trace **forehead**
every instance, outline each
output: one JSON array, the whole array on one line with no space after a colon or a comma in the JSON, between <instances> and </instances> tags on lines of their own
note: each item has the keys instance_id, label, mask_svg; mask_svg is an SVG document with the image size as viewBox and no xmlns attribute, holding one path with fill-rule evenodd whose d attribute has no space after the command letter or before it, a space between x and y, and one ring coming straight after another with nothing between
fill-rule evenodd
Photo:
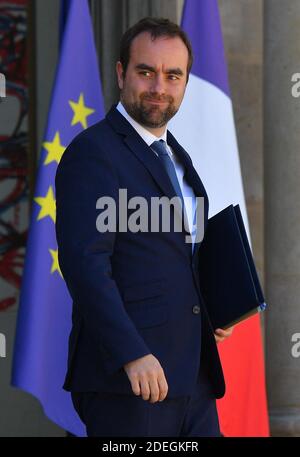
<instances>
[{"instance_id":1,"label":"forehead","mask_svg":"<svg viewBox=\"0 0 300 457\"><path fill-rule=\"evenodd\" d=\"M188 61L188 51L184 43L180 37L164 37L166 36L159 37L153 40L150 33L144 32L135 37L131 45L130 54L130 60L129 64L135 65L141 62L153 66L182 67L185 71Z\"/></svg>"}]
</instances>

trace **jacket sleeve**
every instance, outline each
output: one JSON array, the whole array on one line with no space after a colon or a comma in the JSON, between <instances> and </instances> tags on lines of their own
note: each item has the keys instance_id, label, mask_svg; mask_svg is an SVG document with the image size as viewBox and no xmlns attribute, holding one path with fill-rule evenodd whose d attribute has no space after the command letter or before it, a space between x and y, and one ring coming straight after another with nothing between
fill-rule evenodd
<instances>
[{"instance_id":1,"label":"jacket sleeve","mask_svg":"<svg viewBox=\"0 0 300 457\"><path fill-rule=\"evenodd\" d=\"M116 203L116 211L118 215L118 195L119 187L117 174L109 159L108 155L88 138L78 138L72 142L65 152L58 167L55 180L56 190L56 233L60 268L72 298L76 304L85 324L99 349L99 353L104 350L110 355L104 364L109 375L122 368L124 364L150 353L150 351L126 311L116 283L112 275L111 259L117 234L110 232L100 233L96 227L96 219L100 212L96 208L96 201L103 196L112 197Z\"/></svg>"}]
</instances>

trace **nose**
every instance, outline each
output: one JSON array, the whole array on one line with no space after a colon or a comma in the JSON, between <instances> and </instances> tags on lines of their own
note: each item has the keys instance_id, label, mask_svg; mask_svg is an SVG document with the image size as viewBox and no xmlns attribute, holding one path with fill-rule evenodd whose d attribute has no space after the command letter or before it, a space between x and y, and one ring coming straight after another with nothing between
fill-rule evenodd
<instances>
[{"instance_id":1,"label":"nose","mask_svg":"<svg viewBox=\"0 0 300 457\"><path fill-rule=\"evenodd\" d=\"M162 74L157 73L153 79L152 82L151 87L151 91L156 93L159 94L164 94L165 92L165 86L164 79Z\"/></svg>"}]
</instances>

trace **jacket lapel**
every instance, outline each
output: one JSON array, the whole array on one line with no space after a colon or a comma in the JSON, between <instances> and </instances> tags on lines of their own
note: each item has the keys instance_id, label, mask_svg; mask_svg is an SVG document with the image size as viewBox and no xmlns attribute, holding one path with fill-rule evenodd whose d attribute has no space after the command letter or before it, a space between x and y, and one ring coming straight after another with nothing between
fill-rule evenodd
<instances>
[{"instance_id":1,"label":"jacket lapel","mask_svg":"<svg viewBox=\"0 0 300 457\"><path fill-rule=\"evenodd\" d=\"M167 137L167 141L181 161L185 168L185 177L190 186L193 188L196 197L204 197L204 232L205 232L208 220L208 216L209 202L207 194L204 186L187 153L181 145L177 141L172 134L168 131ZM194 247L193 256L194 261L197 257L199 248L201 243L197 242Z\"/></svg>"},{"instance_id":2,"label":"jacket lapel","mask_svg":"<svg viewBox=\"0 0 300 457\"><path fill-rule=\"evenodd\" d=\"M177 141L172 134L168 130L167 135L167 141L178 157L185 168L185 177L187 181L194 190L196 196L202 196L206 200L208 200L207 194L205 190L204 186L201 180L192 163L192 162L187 153L184 149Z\"/></svg>"},{"instance_id":3,"label":"jacket lapel","mask_svg":"<svg viewBox=\"0 0 300 457\"><path fill-rule=\"evenodd\" d=\"M130 124L116 108L115 104L108 113L106 117L113 129L124 137L124 141L137 158L147 169L163 193L170 199L176 195L167 173L161 165L159 158L153 152ZM167 135L167 142L171 147L179 158L185 169L185 177L187 181L193 189L197 197L204 197L204 209L205 217L204 230L206 226L208 214L208 198L204 187L188 155L181 145L176 140L168 130ZM195 244L193 258L197 253L200 243ZM189 253L191 253L191 246L186 242Z\"/></svg>"},{"instance_id":4,"label":"jacket lapel","mask_svg":"<svg viewBox=\"0 0 300 457\"><path fill-rule=\"evenodd\" d=\"M107 119L114 129L115 131L124 136L124 141L125 143L135 155L140 162L145 166L163 193L170 199L176 195L170 180L159 159L130 124L118 110L112 108L107 115Z\"/></svg>"}]
</instances>

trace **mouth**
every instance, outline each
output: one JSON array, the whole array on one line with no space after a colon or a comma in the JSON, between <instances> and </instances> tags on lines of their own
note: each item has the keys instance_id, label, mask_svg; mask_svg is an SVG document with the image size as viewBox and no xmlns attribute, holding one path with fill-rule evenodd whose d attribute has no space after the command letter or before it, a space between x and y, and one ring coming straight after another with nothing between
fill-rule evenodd
<instances>
[{"instance_id":1,"label":"mouth","mask_svg":"<svg viewBox=\"0 0 300 457\"><path fill-rule=\"evenodd\" d=\"M161 106L159 105L164 105L168 102L164 101L160 101L154 100L145 99L146 102L151 104Z\"/></svg>"}]
</instances>

